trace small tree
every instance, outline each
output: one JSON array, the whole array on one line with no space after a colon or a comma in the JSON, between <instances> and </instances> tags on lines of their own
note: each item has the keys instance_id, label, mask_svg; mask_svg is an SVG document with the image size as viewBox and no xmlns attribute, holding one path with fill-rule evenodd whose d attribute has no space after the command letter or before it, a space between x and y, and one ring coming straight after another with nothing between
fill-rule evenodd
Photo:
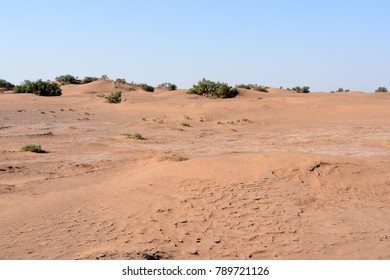
<instances>
[{"instance_id":1,"label":"small tree","mask_svg":"<svg viewBox=\"0 0 390 280\"><path fill-rule=\"evenodd\" d=\"M383 92L381 93L385 92L388 92L387 88L385 87L379 87L374 91L377 92Z\"/></svg>"},{"instance_id":2,"label":"small tree","mask_svg":"<svg viewBox=\"0 0 390 280\"><path fill-rule=\"evenodd\" d=\"M3 79L0 79L0 91L4 91L11 90L14 88L14 85L11 83Z\"/></svg>"},{"instance_id":3,"label":"small tree","mask_svg":"<svg viewBox=\"0 0 390 280\"><path fill-rule=\"evenodd\" d=\"M108 76L104 74L104 75L101 76L101 79L105 80L109 80L109 77Z\"/></svg>"},{"instance_id":4,"label":"small tree","mask_svg":"<svg viewBox=\"0 0 390 280\"><path fill-rule=\"evenodd\" d=\"M178 87L174 84L167 82L163 83L162 83L158 85L158 88L163 88L169 91L176 90L177 88Z\"/></svg>"},{"instance_id":5,"label":"small tree","mask_svg":"<svg viewBox=\"0 0 390 280\"><path fill-rule=\"evenodd\" d=\"M193 85L193 87L187 91L187 94L191 94L204 95L210 98L232 98L236 96L237 96L238 92L237 88L229 86L227 83L215 82L208 80L204 79L200 80L197 85Z\"/></svg>"}]
</instances>

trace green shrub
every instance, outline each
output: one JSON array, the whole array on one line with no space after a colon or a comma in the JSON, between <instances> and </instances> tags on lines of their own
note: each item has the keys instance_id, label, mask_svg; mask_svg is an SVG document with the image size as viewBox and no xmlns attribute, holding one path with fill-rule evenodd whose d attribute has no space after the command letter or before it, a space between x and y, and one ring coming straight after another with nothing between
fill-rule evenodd
<instances>
[{"instance_id":1,"label":"green shrub","mask_svg":"<svg viewBox=\"0 0 390 280\"><path fill-rule=\"evenodd\" d=\"M104 97L111 103L120 103L121 101L121 97L122 91L118 90L119 91L115 91L115 92L110 94L110 95Z\"/></svg>"},{"instance_id":2,"label":"green shrub","mask_svg":"<svg viewBox=\"0 0 390 280\"><path fill-rule=\"evenodd\" d=\"M86 84L97 80L99 78L95 77L90 77L86 76L81 82L81 83Z\"/></svg>"},{"instance_id":3,"label":"green shrub","mask_svg":"<svg viewBox=\"0 0 390 280\"><path fill-rule=\"evenodd\" d=\"M306 86L301 87L297 86L295 87L294 87L290 90L295 91L298 93L310 93L310 87Z\"/></svg>"},{"instance_id":4,"label":"green shrub","mask_svg":"<svg viewBox=\"0 0 390 280\"><path fill-rule=\"evenodd\" d=\"M268 92L268 87L260 86L256 86L251 89L262 92Z\"/></svg>"},{"instance_id":5,"label":"green shrub","mask_svg":"<svg viewBox=\"0 0 390 280\"><path fill-rule=\"evenodd\" d=\"M385 87L379 87L374 91L377 92L388 92L387 88Z\"/></svg>"},{"instance_id":6,"label":"green shrub","mask_svg":"<svg viewBox=\"0 0 390 280\"><path fill-rule=\"evenodd\" d=\"M251 85L249 84L238 84L240 85L236 85L236 88L251 89Z\"/></svg>"},{"instance_id":7,"label":"green shrub","mask_svg":"<svg viewBox=\"0 0 390 280\"><path fill-rule=\"evenodd\" d=\"M144 139L142 135L139 133L123 133L120 135L125 136L128 138L138 140L142 140Z\"/></svg>"},{"instance_id":8,"label":"green shrub","mask_svg":"<svg viewBox=\"0 0 390 280\"><path fill-rule=\"evenodd\" d=\"M3 79L0 79L0 90L3 91L12 90L14 87L15 86L11 83Z\"/></svg>"},{"instance_id":9,"label":"green shrub","mask_svg":"<svg viewBox=\"0 0 390 280\"><path fill-rule=\"evenodd\" d=\"M200 80L197 85L193 85L193 87L187 91L187 94L193 94L202 95L206 96L210 98L231 98L235 97L238 93L238 92L237 88L234 88L230 86L226 83L215 82L208 80L204 79Z\"/></svg>"},{"instance_id":10,"label":"green shrub","mask_svg":"<svg viewBox=\"0 0 390 280\"><path fill-rule=\"evenodd\" d=\"M338 88L336 91L337 92L349 92L349 89Z\"/></svg>"},{"instance_id":11,"label":"green shrub","mask_svg":"<svg viewBox=\"0 0 390 280\"><path fill-rule=\"evenodd\" d=\"M60 86L58 84L50 82L45 82L41 80L38 80L34 82L27 80L20 85L15 86L13 90L16 93L32 93L41 96L60 96L62 93Z\"/></svg>"},{"instance_id":12,"label":"green shrub","mask_svg":"<svg viewBox=\"0 0 390 280\"><path fill-rule=\"evenodd\" d=\"M181 124L180 122L181 126L190 127L190 124L186 122L181 122Z\"/></svg>"},{"instance_id":13,"label":"green shrub","mask_svg":"<svg viewBox=\"0 0 390 280\"><path fill-rule=\"evenodd\" d=\"M109 80L109 77L108 76L104 74L104 75L101 76L101 79L105 80Z\"/></svg>"},{"instance_id":14,"label":"green shrub","mask_svg":"<svg viewBox=\"0 0 390 280\"><path fill-rule=\"evenodd\" d=\"M28 143L30 144L25 144L20 147L20 151L24 152L28 151L38 153L42 153L45 151L43 150L42 149L41 145L35 144Z\"/></svg>"},{"instance_id":15,"label":"green shrub","mask_svg":"<svg viewBox=\"0 0 390 280\"><path fill-rule=\"evenodd\" d=\"M73 76L68 74L66 75L62 75L55 78L55 80L61 85L74 84L78 84L81 82Z\"/></svg>"},{"instance_id":16,"label":"green shrub","mask_svg":"<svg viewBox=\"0 0 390 280\"><path fill-rule=\"evenodd\" d=\"M114 83L115 84L115 88L118 88L121 84L125 84L126 83L126 79L121 78L117 78Z\"/></svg>"},{"instance_id":17,"label":"green shrub","mask_svg":"<svg viewBox=\"0 0 390 280\"><path fill-rule=\"evenodd\" d=\"M138 86L139 86L144 90L148 92L154 92L154 87L148 85L143 83L144 84L138 84Z\"/></svg>"},{"instance_id":18,"label":"green shrub","mask_svg":"<svg viewBox=\"0 0 390 280\"><path fill-rule=\"evenodd\" d=\"M270 87L261 86L256 84L240 84L235 86L238 88L250 89L262 92L268 92L268 88Z\"/></svg>"},{"instance_id":19,"label":"green shrub","mask_svg":"<svg viewBox=\"0 0 390 280\"><path fill-rule=\"evenodd\" d=\"M177 86L176 85L171 83L165 82L166 83L162 83L158 85L158 88L163 88L169 90L167 91L172 91L177 89Z\"/></svg>"}]
</instances>

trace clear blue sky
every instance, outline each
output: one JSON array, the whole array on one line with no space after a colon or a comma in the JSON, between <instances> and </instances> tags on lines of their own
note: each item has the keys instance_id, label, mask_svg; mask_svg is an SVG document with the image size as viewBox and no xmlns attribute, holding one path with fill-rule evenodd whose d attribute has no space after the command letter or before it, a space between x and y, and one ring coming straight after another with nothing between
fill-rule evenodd
<instances>
[{"instance_id":1,"label":"clear blue sky","mask_svg":"<svg viewBox=\"0 0 390 280\"><path fill-rule=\"evenodd\" d=\"M354 90L372 91L379 86L390 88L390 1L384 0L311 0L292 1L282 0L207 0L154 0L50 1L4 0L1 4L0 28L2 40L0 46L0 78L17 84L26 79L54 79L57 75L70 74L81 77L107 75L111 78L124 78L128 81L145 82L154 85L166 81L176 83L179 87L187 88L203 77L230 83L255 83L277 87L284 86L309 85L312 91L329 91L342 87Z\"/></svg>"}]
</instances>

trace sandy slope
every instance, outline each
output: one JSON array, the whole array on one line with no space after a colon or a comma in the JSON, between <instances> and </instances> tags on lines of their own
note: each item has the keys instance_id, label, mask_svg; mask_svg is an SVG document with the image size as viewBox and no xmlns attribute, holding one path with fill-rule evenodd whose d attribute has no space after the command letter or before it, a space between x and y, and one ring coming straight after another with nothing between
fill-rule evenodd
<instances>
[{"instance_id":1,"label":"sandy slope","mask_svg":"<svg viewBox=\"0 0 390 280\"><path fill-rule=\"evenodd\" d=\"M114 91L114 85L102 80L89 84L63 87L64 96L47 98L30 95L0 94L0 259L116 259L139 258L204 259L390 259L390 145L390 95L354 93L342 94L317 93L308 95L288 93L275 89L265 94L242 89L237 99L215 100L184 94L184 90L169 92L147 93L137 88L123 86L123 104L110 104L97 95ZM43 154L24 153L17 151L22 143L40 143L47 152ZM140 132L145 140L131 140L120 134ZM190 123L190 127L182 126L182 122Z\"/></svg>"}]
</instances>

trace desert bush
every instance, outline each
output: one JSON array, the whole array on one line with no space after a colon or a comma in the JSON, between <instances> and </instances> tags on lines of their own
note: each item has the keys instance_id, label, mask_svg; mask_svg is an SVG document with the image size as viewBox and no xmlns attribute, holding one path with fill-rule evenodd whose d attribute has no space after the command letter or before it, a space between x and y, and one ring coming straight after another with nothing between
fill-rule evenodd
<instances>
[{"instance_id":1,"label":"desert bush","mask_svg":"<svg viewBox=\"0 0 390 280\"><path fill-rule=\"evenodd\" d=\"M13 90L16 93L32 93L41 96L60 96L62 93L60 86L58 84L50 82L45 82L41 80L38 80L34 82L27 80L20 85L15 86Z\"/></svg>"},{"instance_id":2,"label":"desert bush","mask_svg":"<svg viewBox=\"0 0 390 280\"><path fill-rule=\"evenodd\" d=\"M43 150L42 149L41 145L28 143L29 144L25 144L20 147L20 151L24 152L28 151L38 153L42 153L45 151Z\"/></svg>"},{"instance_id":3,"label":"desert bush","mask_svg":"<svg viewBox=\"0 0 390 280\"><path fill-rule=\"evenodd\" d=\"M110 94L110 95L104 97L111 103L120 103L121 101L121 97L122 91L118 90L119 91L115 91L115 92Z\"/></svg>"},{"instance_id":4,"label":"desert bush","mask_svg":"<svg viewBox=\"0 0 390 280\"><path fill-rule=\"evenodd\" d=\"M73 76L69 74L66 75L62 75L55 78L56 81L61 85L73 84L77 84L81 82Z\"/></svg>"},{"instance_id":5,"label":"desert bush","mask_svg":"<svg viewBox=\"0 0 390 280\"><path fill-rule=\"evenodd\" d=\"M148 92L154 92L154 87L148 85L144 83L140 84L137 85L139 86L144 90Z\"/></svg>"},{"instance_id":6,"label":"desert bush","mask_svg":"<svg viewBox=\"0 0 390 280\"><path fill-rule=\"evenodd\" d=\"M117 78L114 83L115 84L115 88L118 88L121 84L125 84L126 83L126 79L122 78Z\"/></svg>"},{"instance_id":7,"label":"desert bush","mask_svg":"<svg viewBox=\"0 0 390 280\"><path fill-rule=\"evenodd\" d=\"M167 82L163 83L162 83L158 85L158 88L163 88L169 90L167 91L172 91L177 89L177 86L174 84Z\"/></svg>"},{"instance_id":8,"label":"desert bush","mask_svg":"<svg viewBox=\"0 0 390 280\"><path fill-rule=\"evenodd\" d=\"M139 133L123 133L120 135L125 136L128 138L138 140L142 140L145 138Z\"/></svg>"},{"instance_id":9,"label":"desert bush","mask_svg":"<svg viewBox=\"0 0 390 280\"><path fill-rule=\"evenodd\" d=\"M268 92L268 88L270 87L261 86L256 84L240 84L235 86L238 88L250 89L262 92Z\"/></svg>"},{"instance_id":10,"label":"desert bush","mask_svg":"<svg viewBox=\"0 0 390 280\"><path fill-rule=\"evenodd\" d=\"M0 79L0 91L4 91L11 90L14 88L14 85L11 83L3 79Z\"/></svg>"},{"instance_id":11,"label":"desert bush","mask_svg":"<svg viewBox=\"0 0 390 280\"><path fill-rule=\"evenodd\" d=\"M236 85L236 88L251 89L251 85L249 84L238 84L240 85Z\"/></svg>"},{"instance_id":12,"label":"desert bush","mask_svg":"<svg viewBox=\"0 0 390 280\"><path fill-rule=\"evenodd\" d=\"M310 87L306 86L301 87L299 86L295 86L297 87L293 87L292 90L292 91L296 91L298 93L310 93Z\"/></svg>"},{"instance_id":13,"label":"desert bush","mask_svg":"<svg viewBox=\"0 0 390 280\"><path fill-rule=\"evenodd\" d=\"M210 98L231 98L235 97L238 93L238 92L237 88L229 86L227 83L215 82L208 80L204 79L200 80L197 85L193 85L193 87L187 91L187 94L191 94L204 95Z\"/></svg>"},{"instance_id":14,"label":"desert bush","mask_svg":"<svg viewBox=\"0 0 390 280\"><path fill-rule=\"evenodd\" d=\"M90 77L86 76L81 82L81 83L86 84L97 80L99 78L95 77Z\"/></svg>"},{"instance_id":15,"label":"desert bush","mask_svg":"<svg viewBox=\"0 0 390 280\"><path fill-rule=\"evenodd\" d=\"M104 74L104 75L101 76L101 79L105 80L109 80L109 77L108 76Z\"/></svg>"},{"instance_id":16,"label":"desert bush","mask_svg":"<svg viewBox=\"0 0 390 280\"><path fill-rule=\"evenodd\" d=\"M262 92L268 92L268 87L260 86L257 85L251 89Z\"/></svg>"},{"instance_id":17,"label":"desert bush","mask_svg":"<svg viewBox=\"0 0 390 280\"><path fill-rule=\"evenodd\" d=\"M387 88L385 87L379 87L374 91L377 92L388 92Z\"/></svg>"},{"instance_id":18,"label":"desert bush","mask_svg":"<svg viewBox=\"0 0 390 280\"><path fill-rule=\"evenodd\" d=\"M349 89L345 89L345 91L343 88L339 88L335 91L332 92L339 92L337 93L345 92L349 92L350 90Z\"/></svg>"}]
</instances>

